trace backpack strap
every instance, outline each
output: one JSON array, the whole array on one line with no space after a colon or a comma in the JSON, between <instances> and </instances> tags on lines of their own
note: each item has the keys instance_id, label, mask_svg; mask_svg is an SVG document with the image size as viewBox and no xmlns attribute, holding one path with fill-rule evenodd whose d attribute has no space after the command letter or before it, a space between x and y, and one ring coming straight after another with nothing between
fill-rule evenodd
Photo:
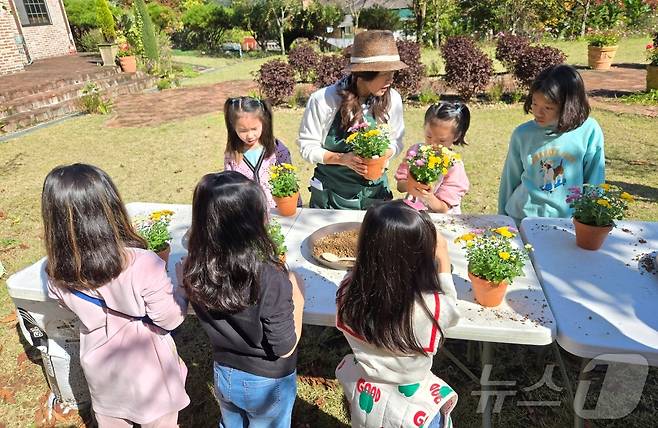
<instances>
[{"instance_id":1,"label":"backpack strap","mask_svg":"<svg viewBox=\"0 0 658 428\"><path fill-rule=\"evenodd\" d=\"M158 326L153 322L147 314L142 317L137 317L131 316L119 311L109 308L104 300L96 297L91 296L79 290L75 289L69 289L73 295L86 301L102 308L117 315L137 321L142 321L143 323L152 325L157 327L163 330L168 331Z\"/></svg>"}]
</instances>

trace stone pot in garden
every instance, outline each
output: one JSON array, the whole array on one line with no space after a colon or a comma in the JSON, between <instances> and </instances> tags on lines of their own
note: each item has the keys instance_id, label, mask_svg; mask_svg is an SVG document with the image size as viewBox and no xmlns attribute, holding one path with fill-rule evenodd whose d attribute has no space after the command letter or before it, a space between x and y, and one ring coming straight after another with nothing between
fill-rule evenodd
<instances>
[{"instance_id":1,"label":"stone pot in garden","mask_svg":"<svg viewBox=\"0 0 658 428\"><path fill-rule=\"evenodd\" d=\"M606 70L610 69L613 60L618 49L618 46L596 46L588 45L588 63L589 67L595 70Z\"/></svg>"},{"instance_id":2,"label":"stone pot in garden","mask_svg":"<svg viewBox=\"0 0 658 428\"><path fill-rule=\"evenodd\" d=\"M658 90L658 65L653 65L647 65L646 86L646 91L654 90L654 89Z\"/></svg>"},{"instance_id":3,"label":"stone pot in garden","mask_svg":"<svg viewBox=\"0 0 658 428\"><path fill-rule=\"evenodd\" d=\"M98 45L101 56L103 62L103 66L115 66L115 59L118 52L118 45L114 44L106 43L104 44L100 44Z\"/></svg>"}]
</instances>

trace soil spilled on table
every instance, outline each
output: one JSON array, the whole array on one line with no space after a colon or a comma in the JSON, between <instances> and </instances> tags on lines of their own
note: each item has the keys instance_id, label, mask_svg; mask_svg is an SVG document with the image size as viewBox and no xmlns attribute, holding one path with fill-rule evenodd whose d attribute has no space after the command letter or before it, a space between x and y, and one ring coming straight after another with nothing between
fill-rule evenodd
<instances>
[{"instance_id":1,"label":"soil spilled on table","mask_svg":"<svg viewBox=\"0 0 658 428\"><path fill-rule=\"evenodd\" d=\"M346 231L330 234L318 240L315 244L313 251L314 256L319 258L322 253L332 253L340 257L356 257L358 236L359 230L349 230Z\"/></svg>"}]
</instances>

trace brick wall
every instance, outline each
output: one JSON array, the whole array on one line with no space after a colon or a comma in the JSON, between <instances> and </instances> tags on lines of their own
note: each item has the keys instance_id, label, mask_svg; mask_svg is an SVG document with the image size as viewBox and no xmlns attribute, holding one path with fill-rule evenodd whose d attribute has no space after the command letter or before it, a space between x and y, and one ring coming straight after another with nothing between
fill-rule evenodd
<instances>
[{"instance_id":1,"label":"brick wall","mask_svg":"<svg viewBox=\"0 0 658 428\"><path fill-rule=\"evenodd\" d=\"M0 0L0 75L14 72L22 70L26 61L24 54L18 49L15 40L15 36L19 34L14 16L11 13L11 9L9 5L9 0Z\"/></svg>"},{"instance_id":2,"label":"brick wall","mask_svg":"<svg viewBox=\"0 0 658 428\"><path fill-rule=\"evenodd\" d=\"M46 25L23 27L22 31L27 45L29 54L32 60L64 55L70 54L70 49L75 49L69 38L68 31L68 25L64 20L62 11L59 0L46 0L48 11L52 25Z\"/></svg>"}]
</instances>

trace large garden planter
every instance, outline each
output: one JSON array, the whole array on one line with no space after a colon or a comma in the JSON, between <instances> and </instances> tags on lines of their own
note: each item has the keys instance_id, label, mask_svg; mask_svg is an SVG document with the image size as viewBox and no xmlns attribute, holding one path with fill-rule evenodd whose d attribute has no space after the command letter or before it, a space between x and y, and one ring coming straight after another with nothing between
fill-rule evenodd
<instances>
[{"instance_id":1,"label":"large garden planter","mask_svg":"<svg viewBox=\"0 0 658 428\"><path fill-rule=\"evenodd\" d=\"M366 179L373 181L378 179L382 176L383 172L387 159L386 157L382 156L378 158L373 159L363 158L364 162L367 168L367 173L362 176Z\"/></svg>"},{"instance_id":2,"label":"large garden planter","mask_svg":"<svg viewBox=\"0 0 658 428\"><path fill-rule=\"evenodd\" d=\"M580 222L574 218L573 220L576 237L576 244L581 248L589 250L599 250L613 227L612 225L608 226L594 226L585 224Z\"/></svg>"},{"instance_id":3,"label":"large garden planter","mask_svg":"<svg viewBox=\"0 0 658 428\"><path fill-rule=\"evenodd\" d=\"M299 195L298 192L290 196L284 197L273 197L280 215L285 216L292 216L296 214L297 204Z\"/></svg>"},{"instance_id":4,"label":"large garden planter","mask_svg":"<svg viewBox=\"0 0 658 428\"><path fill-rule=\"evenodd\" d=\"M647 91L653 90L654 89L658 89L658 65L647 65L646 87Z\"/></svg>"},{"instance_id":5,"label":"large garden planter","mask_svg":"<svg viewBox=\"0 0 658 428\"><path fill-rule=\"evenodd\" d=\"M592 46L588 46L588 63L589 67L595 70L606 70L610 69L613 60L617 50L619 46L606 46L602 47Z\"/></svg>"},{"instance_id":6,"label":"large garden planter","mask_svg":"<svg viewBox=\"0 0 658 428\"><path fill-rule=\"evenodd\" d=\"M136 58L135 56L128 56L124 57L119 57L119 61L121 66L122 71L128 73L135 73L137 69Z\"/></svg>"},{"instance_id":7,"label":"large garden planter","mask_svg":"<svg viewBox=\"0 0 658 428\"><path fill-rule=\"evenodd\" d=\"M489 307L495 307L501 304L505 295L508 283L504 281L498 284L489 281L479 277L468 271L468 275L471 281L473 293L476 301L482 306Z\"/></svg>"},{"instance_id":8,"label":"large garden planter","mask_svg":"<svg viewBox=\"0 0 658 428\"><path fill-rule=\"evenodd\" d=\"M118 52L118 45L114 44L100 44L98 45L102 60L104 66L115 66L115 61L116 55Z\"/></svg>"}]
</instances>

